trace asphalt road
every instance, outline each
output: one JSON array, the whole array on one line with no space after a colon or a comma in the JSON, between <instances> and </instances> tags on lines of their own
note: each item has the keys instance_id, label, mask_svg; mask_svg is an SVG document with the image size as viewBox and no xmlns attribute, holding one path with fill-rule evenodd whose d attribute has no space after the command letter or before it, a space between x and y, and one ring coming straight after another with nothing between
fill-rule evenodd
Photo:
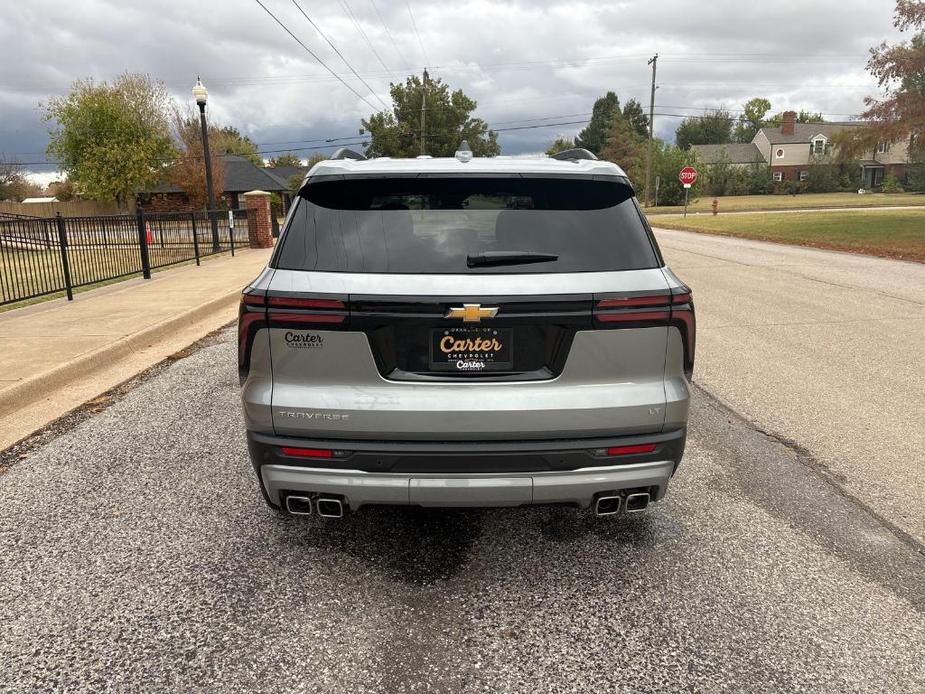
<instances>
[{"instance_id":1,"label":"asphalt road","mask_svg":"<svg viewBox=\"0 0 925 694\"><path fill-rule=\"evenodd\" d=\"M695 381L763 430L799 444L822 473L891 523L925 544L925 265L865 256L686 232L659 230L657 236L668 263L694 290L698 323ZM925 209L921 224L925 234Z\"/></svg>"},{"instance_id":2,"label":"asphalt road","mask_svg":"<svg viewBox=\"0 0 925 694\"><path fill-rule=\"evenodd\" d=\"M800 452L762 433L701 391L695 390L688 453L666 499L641 516L599 520L569 509L467 511L379 510L358 513L340 522L278 517L264 507L246 454L238 397L232 333L226 331L219 342L177 361L106 407L18 456L0 477L0 692L588 692L925 692L925 556L922 546L878 519L818 471Z\"/></svg>"}]
</instances>

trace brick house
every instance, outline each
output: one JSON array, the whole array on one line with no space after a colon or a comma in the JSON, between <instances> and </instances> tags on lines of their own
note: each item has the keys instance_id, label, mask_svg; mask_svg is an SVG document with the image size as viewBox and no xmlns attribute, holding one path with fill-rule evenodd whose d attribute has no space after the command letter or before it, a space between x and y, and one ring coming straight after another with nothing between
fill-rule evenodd
<instances>
[{"instance_id":1,"label":"brick house","mask_svg":"<svg viewBox=\"0 0 925 694\"><path fill-rule=\"evenodd\" d=\"M240 209L245 207L243 193L254 190L261 190L278 194L282 203L282 213L285 214L291 204L290 181L293 176L307 172L307 168L289 167L270 168L257 166L243 156L226 154L221 157L224 170L224 190L220 193L216 193L218 204L229 209ZM187 195L180 187L170 183L164 183L139 193L136 200L137 207L147 212L190 211L193 207Z\"/></svg>"},{"instance_id":2,"label":"brick house","mask_svg":"<svg viewBox=\"0 0 925 694\"><path fill-rule=\"evenodd\" d=\"M780 127L762 127L750 143L722 145L694 145L690 148L695 151L701 163L707 165L716 163L725 158L730 164L763 163L768 164L775 182L788 181L802 181L808 179L810 168L816 165L832 163L834 150L833 137L837 132L866 125L862 122L836 123L797 123L795 111L787 111L783 115ZM888 175L903 180L906 175L906 166L909 160L908 142L900 143L881 142L859 162L858 185L863 188L877 188ZM760 158L755 159L755 150Z\"/></svg>"}]
</instances>

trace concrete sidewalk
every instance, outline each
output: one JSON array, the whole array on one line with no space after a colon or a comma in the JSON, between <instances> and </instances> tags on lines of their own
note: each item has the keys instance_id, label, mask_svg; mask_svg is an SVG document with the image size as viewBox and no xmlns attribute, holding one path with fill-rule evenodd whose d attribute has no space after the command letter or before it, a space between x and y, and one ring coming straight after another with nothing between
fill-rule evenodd
<instances>
[{"instance_id":1,"label":"concrete sidewalk","mask_svg":"<svg viewBox=\"0 0 925 694\"><path fill-rule=\"evenodd\" d=\"M271 250L242 249L234 257L225 256L204 262L200 268L192 265L153 274L152 280L131 280L77 295L74 301L55 300L0 313L0 451L69 411L186 347L235 318L240 291L267 263Z\"/></svg>"}]
</instances>

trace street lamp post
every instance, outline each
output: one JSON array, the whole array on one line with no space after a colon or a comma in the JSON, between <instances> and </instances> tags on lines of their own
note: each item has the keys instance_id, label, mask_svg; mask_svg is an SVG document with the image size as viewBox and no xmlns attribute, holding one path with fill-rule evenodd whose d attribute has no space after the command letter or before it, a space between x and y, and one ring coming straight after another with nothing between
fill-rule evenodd
<instances>
[{"instance_id":1,"label":"street lamp post","mask_svg":"<svg viewBox=\"0 0 925 694\"><path fill-rule=\"evenodd\" d=\"M208 97L208 91L197 76L197 82L192 91L200 112L203 153L205 165L208 205L207 216L210 217L212 233L213 251L220 251L220 246L217 222L208 211L216 209L211 162L208 137L208 130L206 121L205 110Z\"/></svg>"}]
</instances>

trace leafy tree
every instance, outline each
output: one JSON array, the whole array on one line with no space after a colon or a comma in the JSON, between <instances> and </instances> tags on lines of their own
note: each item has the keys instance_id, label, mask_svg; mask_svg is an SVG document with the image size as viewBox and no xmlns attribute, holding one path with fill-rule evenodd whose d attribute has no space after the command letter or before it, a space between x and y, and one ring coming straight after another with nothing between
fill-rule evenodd
<instances>
[{"instance_id":1,"label":"leafy tree","mask_svg":"<svg viewBox=\"0 0 925 694\"><path fill-rule=\"evenodd\" d=\"M303 165L301 158L294 152L288 152L276 156L272 158L267 162L267 166L271 168L282 167L302 167Z\"/></svg>"},{"instance_id":2,"label":"leafy tree","mask_svg":"<svg viewBox=\"0 0 925 694\"><path fill-rule=\"evenodd\" d=\"M63 202L71 201L77 199L78 195L78 191L73 182L68 179L53 181L48 184L45 191L45 195L54 197Z\"/></svg>"},{"instance_id":3,"label":"leafy tree","mask_svg":"<svg viewBox=\"0 0 925 694\"><path fill-rule=\"evenodd\" d=\"M752 98L743 105L743 112L739 117L735 129L735 140L738 142L751 142L757 133L765 124L765 117L771 107L770 103L767 99L761 98Z\"/></svg>"},{"instance_id":4,"label":"leafy tree","mask_svg":"<svg viewBox=\"0 0 925 694\"><path fill-rule=\"evenodd\" d=\"M475 156L493 156L501 153L496 132L489 130L486 122L471 115L478 104L461 90L450 91L449 86L440 79L427 79L426 87L421 79L412 74L404 83L390 84L392 110L377 113L361 121L360 135L369 133L370 139L366 154L372 156L411 157L421 154L421 139L420 124L421 108L426 92L425 131L425 152L433 156L452 156L462 141L466 140Z\"/></svg>"},{"instance_id":5,"label":"leafy tree","mask_svg":"<svg viewBox=\"0 0 925 694\"><path fill-rule=\"evenodd\" d=\"M635 98L631 98L624 106L622 111L624 119L628 121L636 133L643 138L648 138L649 119L645 114L641 105Z\"/></svg>"},{"instance_id":6,"label":"leafy tree","mask_svg":"<svg viewBox=\"0 0 925 694\"><path fill-rule=\"evenodd\" d=\"M619 165L633 181L643 181L645 166L645 140L637 132L629 121L625 119L618 110L612 118L611 123L607 129L608 137L600 154L601 158Z\"/></svg>"},{"instance_id":7,"label":"leafy tree","mask_svg":"<svg viewBox=\"0 0 925 694\"><path fill-rule=\"evenodd\" d=\"M867 110L860 117L869 122L869 126L840 133L836 141L843 157L856 157L872 150L878 142L908 142L914 164L909 173L916 178L915 165L925 161L925 157L917 153L919 142L925 138L925 4L920 0L897 0L893 24L902 32L910 30L914 32L910 40L891 45L884 42L872 49L867 69L877 80L884 93L883 98L866 97Z\"/></svg>"},{"instance_id":8,"label":"leafy tree","mask_svg":"<svg viewBox=\"0 0 925 694\"><path fill-rule=\"evenodd\" d=\"M89 199L115 200L122 205L139 190L157 183L163 175L165 162L171 159L175 152L170 132L170 99L163 83L143 74L123 73L111 83L82 80L75 82L68 96L53 97L42 106L44 120L55 123L47 150L50 155L58 159L61 167Z\"/></svg>"},{"instance_id":9,"label":"leafy tree","mask_svg":"<svg viewBox=\"0 0 925 694\"><path fill-rule=\"evenodd\" d=\"M685 151L695 144L724 144L732 141L733 117L726 111L721 109L707 112L700 116L691 116L684 119L679 126L676 132L676 145Z\"/></svg>"},{"instance_id":10,"label":"leafy tree","mask_svg":"<svg viewBox=\"0 0 925 694\"><path fill-rule=\"evenodd\" d=\"M685 191L677 176L682 168L689 165L696 166L696 156L691 150L686 151L657 139L653 148L653 186L656 176L661 180L658 189L658 205L676 205L683 204ZM690 192L690 199L694 200L698 196L702 184L699 179ZM643 190L645 186L639 185L637 191Z\"/></svg>"},{"instance_id":11,"label":"leafy tree","mask_svg":"<svg viewBox=\"0 0 925 694\"><path fill-rule=\"evenodd\" d=\"M193 206L200 208L208 206L207 188L199 113L192 108L174 107L172 115L174 133L179 146L180 154L170 166L169 175L171 181L185 192ZM210 149L213 184L216 196L220 196L224 188L224 163L221 157L221 152L211 147L214 128L208 125L210 132Z\"/></svg>"},{"instance_id":12,"label":"leafy tree","mask_svg":"<svg viewBox=\"0 0 925 694\"><path fill-rule=\"evenodd\" d=\"M614 115L622 115L619 99L615 92L609 91L604 96L596 100L593 106L591 119L587 126L579 132L576 138L576 145L589 150L596 155L600 156L609 134L609 130L614 120Z\"/></svg>"},{"instance_id":13,"label":"leafy tree","mask_svg":"<svg viewBox=\"0 0 925 694\"><path fill-rule=\"evenodd\" d=\"M573 138L557 137L547 149L546 154L550 156L563 151L577 147Z\"/></svg>"},{"instance_id":14,"label":"leafy tree","mask_svg":"<svg viewBox=\"0 0 925 694\"><path fill-rule=\"evenodd\" d=\"M259 152L256 144L248 137L241 134L234 126L224 126L220 128L209 128L210 149L220 154L229 154L243 156L257 166L263 166L263 159Z\"/></svg>"},{"instance_id":15,"label":"leafy tree","mask_svg":"<svg viewBox=\"0 0 925 694\"><path fill-rule=\"evenodd\" d=\"M290 177L287 183L289 191L294 195L296 195L301 187L305 174L301 173L297 173ZM308 159L306 163L306 170L310 169L316 164L328 158L325 155L315 151Z\"/></svg>"}]
</instances>

